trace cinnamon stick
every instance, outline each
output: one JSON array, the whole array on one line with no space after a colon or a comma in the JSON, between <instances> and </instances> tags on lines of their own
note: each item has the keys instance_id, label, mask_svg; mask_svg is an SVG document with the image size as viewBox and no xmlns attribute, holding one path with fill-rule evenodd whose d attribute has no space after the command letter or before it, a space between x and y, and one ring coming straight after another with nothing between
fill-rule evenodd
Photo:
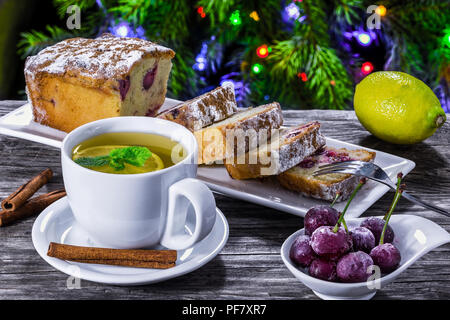
<instances>
[{"instance_id":1,"label":"cinnamon stick","mask_svg":"<svg viewBox=\"0 0 450 320\"><path fill-rule=\"evenodd\" d=\"M171 263L165 263L149 261L129 260L101 260L103 259L95 260L85 260L79 259L81 260L71 260L71 261L83 263L99 264L110 265L124 266L131 267L145 268L162 269L166 269L171 268L175 266L175 262Z\"/></svg>"},{"instance_id":2,"label":"cinnamon stick","mask_svg":"<svg viewBox=\"0 0 450 320\"><path fill-rule=\"evenodd\" d=\"M35 197L25 202L22 206L15 210L8 210L0 212L0 227L8 225L18 220L38 214L51 204L66 195L65 189L61 189L45 194Z\"/></svg>"},{"instance_id":3,"label":"cinnamon stick","mask_svg":"<svg viewBox=\"0 0 450 320\"><path fill-rule=\"evenodd\" d=\"M5 210L16 210L20 207L38 190L50 180L53 174L52 170L49 167L23 185L1 202L1 207Z\"/></svg>"},{"instance_id":4,"label":"cinnamon stick","mask_svg":"<svg viewBox=\"0 0 450 320\"><path fill-rule=\"evenodd\" d=\"M116 249L92 247L87 247L62 244L51 242L47 254L48 256L70 261L86 263L117 265L134 267L153 268L169 268L174 266L177 258L177 251L173 250L147 250L137 249L133 250L127 249Z\"/></svg>"}]
</instances>

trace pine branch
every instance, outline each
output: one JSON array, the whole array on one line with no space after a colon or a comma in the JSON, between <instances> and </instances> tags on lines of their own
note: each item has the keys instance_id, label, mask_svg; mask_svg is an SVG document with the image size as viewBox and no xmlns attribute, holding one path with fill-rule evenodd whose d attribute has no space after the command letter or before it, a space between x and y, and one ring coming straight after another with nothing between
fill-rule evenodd
<instances>
[{"instance_id":1,"label":"pine branch","mask_svg":"<svg viewBox=\"0 0 450 320\"><path fill-rule=\"evenodd\" d=\"M236 10L240 9L239 2L241 1L229 0L200 0L196 3L198 7L203 6L205 12L210 19L212 27L217 23L222 23L229 19L229 14L231 9Z\"/></svg>"},{"instance_id":2,"label":"pine branch","mask_svg":"<svg viewBox=\"0 0 450 320\"><path fill-rule=\"evenodd\" d=\"M177 52L184 52L183 56L180 54L176 54L172 62L173 63L171 75L168 84L168 92L170 97L177 99L181 99L185 98L186 100L195 96L198 89L197 85L199 81L198 77L194 70L191 68L194 63L192 57L188 52L189 52L185 47L183 51L180 46Z\"/></svg>"},{"instance_id":3,"label":"pine branch","mask_svg":"<svg viewBox=\"0 0 450 320\"><path fill-rule=\"evenodd\" d=\"M135 25L143 25L145 22L148 13L151 12L150 7L155 4L154 1L140 0L118 0L118 5L108 8L108 12L112 13L117 16L124 20L131 22Z\"/></svg>"},{"instance_id":4,"label":"pine branch","mask_svg":"<svg viewBox=\"0 0 450 320\"><path fill-rule=\"evenodd\" d=\"M60 18L64 18L67 14L67 10L70 6L75 5L79 7L81 11L85 11L87 9L91 8L96 5L96 0L53 0L54 5L57 7L57 12Z\"/></svg>"},{"instance_id":5,"label":"pine branch","mask_svg":"<svg viewBox=\"0 0 450 320\"><path fill-rule=\"evenodd\" d=\"M352 83L344 66L334 50L330 48L330 41L328 33L328 26L323 3L315 2L314 5L302 3L302 7L307 17L304 23L300 23L294 28L295 35L291 39L275 43L270 59L273 64L272 71L273 83L286 83L286 81L297 82L299 87L302 86L313 96L314 107L319 108L327 107L335 109L341 109L346 108L348 102L352 96ZM298 79L297 74L302 72L305 73L308 79L303 83ZM286 93L281 85L274 90L279 92Z\"/></svg>"},{"instance_id":6,"label":"pine branch","mask_svg":"<svg viewBox=\"0 0 450 320\"><path fill-rule=\"evenodd\" d=\"M333 14L336 18L337 23L346 23L350 25L360 20L360 16L359 11L365 9L364 5L362 0L334 0L334 9Z\"/></svg>"},{"instance_id":7,"label":"pine branch","mask_svg":"<svg viewBox=\"0 0 450 320\"><path fill-rule=\"evenodd\" d=\"M73 34L67 31L56 26L47 25L46 28L48 34L34 30L29 32L21 33L21 39L18 44L18 52L22 58L26 58L27 56L36 54L40 51L48 46L52 45L65 39L73 37Z\"/></svg>"}]
</instances>

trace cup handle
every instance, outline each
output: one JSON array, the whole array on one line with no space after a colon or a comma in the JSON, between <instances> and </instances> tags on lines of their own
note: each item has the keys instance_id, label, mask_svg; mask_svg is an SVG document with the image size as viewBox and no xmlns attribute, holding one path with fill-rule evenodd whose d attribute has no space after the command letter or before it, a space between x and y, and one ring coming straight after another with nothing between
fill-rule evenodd
<instances>
[{"instance_id":1,"label":"cup handle","mask_svg":"<svg viewBox=\"0 0 450 320\"><path fill-rule=\"evenodd\" d=\"M178 250L186 249L190 247L207 236L211 231L216 219L216 206L214 197L212 193L204 183L192 178L186 178L175 183L169 187L168 212L165 229L162 237L161 244L169 249ZM192 235L187 235L184 231L188 205L190 202L193 206L195 214L195 229Z\"/></svg>"}]
</instances>

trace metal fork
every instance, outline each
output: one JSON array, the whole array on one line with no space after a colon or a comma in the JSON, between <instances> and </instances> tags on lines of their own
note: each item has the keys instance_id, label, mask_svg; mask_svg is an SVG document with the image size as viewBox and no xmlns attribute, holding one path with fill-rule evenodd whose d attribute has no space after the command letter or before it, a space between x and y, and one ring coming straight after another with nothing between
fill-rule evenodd
<instances>
[{"instance_id":1,"label":"metal fork","mask_svg":"<svg viewBox=\"0 0 450 320\"><path fill-rule=\"evenodd\" d=\"M391 181L391 180L384 170L377 165L370 162L358 161L345 161L321 166L312 174L315 176L333 173L337 173L348 174L367 177L367 178L381 183L389 187L394 190L396 190L396 184ZM447 211L441 208L427 203L403 191L402 196L408 200L423 207L445 215L450 217L450 212Z\"/></svg>"}]
</instances>

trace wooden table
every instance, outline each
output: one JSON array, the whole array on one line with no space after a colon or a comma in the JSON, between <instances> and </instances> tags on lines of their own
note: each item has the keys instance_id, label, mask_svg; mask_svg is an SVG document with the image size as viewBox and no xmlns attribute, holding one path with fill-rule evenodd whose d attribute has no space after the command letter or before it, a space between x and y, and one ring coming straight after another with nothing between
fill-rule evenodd
<instances>
[{"instance_id":1,"label":"wooden table","mask_svg":"<svg viewBox=\"0 0 450 320\"><path fill-rule=\"evenodd\" d=\"M207 265L189 274L158 284L135 287L121 287L100 284L82 280L80 290L66 288L68 276L56 270L45 262L34 249L31 238L31 230L35 217L0 229L0 299L207 299L317 299L313 292L295 279L284 265L279 254L281 245L286 238L304 224L301 218L275 210L217 195L217 205L227 217L230 228L229 240L221 253ZM364 130L352 111L311 110L303 111L286 110L285 114L285 124L292 125L312 120L321 120L324 135L411 159L417 166L405 179L410 193L419 196L445 208L450 208L450 122L446 123L436 134L425 142L410 146L391 145L377 139ZM60 153L58 149L35 143L0 135L0 198L4 198L31 177L47 167L54 169L55 175L49 184L40 190L40 194L62 187L63 182L61 174ZM374 299L450 299L450 245L444 245L426 255L406 271L393 283L378 292ZM409 213L429 218L450 231L450 219L402 200L398 205L395 214ZM365 215L384 215L392 199L392 193L388 193L368 210ZM25 103L22 101L0 101L0 117Z\"/></svg>"}]
</instances>

